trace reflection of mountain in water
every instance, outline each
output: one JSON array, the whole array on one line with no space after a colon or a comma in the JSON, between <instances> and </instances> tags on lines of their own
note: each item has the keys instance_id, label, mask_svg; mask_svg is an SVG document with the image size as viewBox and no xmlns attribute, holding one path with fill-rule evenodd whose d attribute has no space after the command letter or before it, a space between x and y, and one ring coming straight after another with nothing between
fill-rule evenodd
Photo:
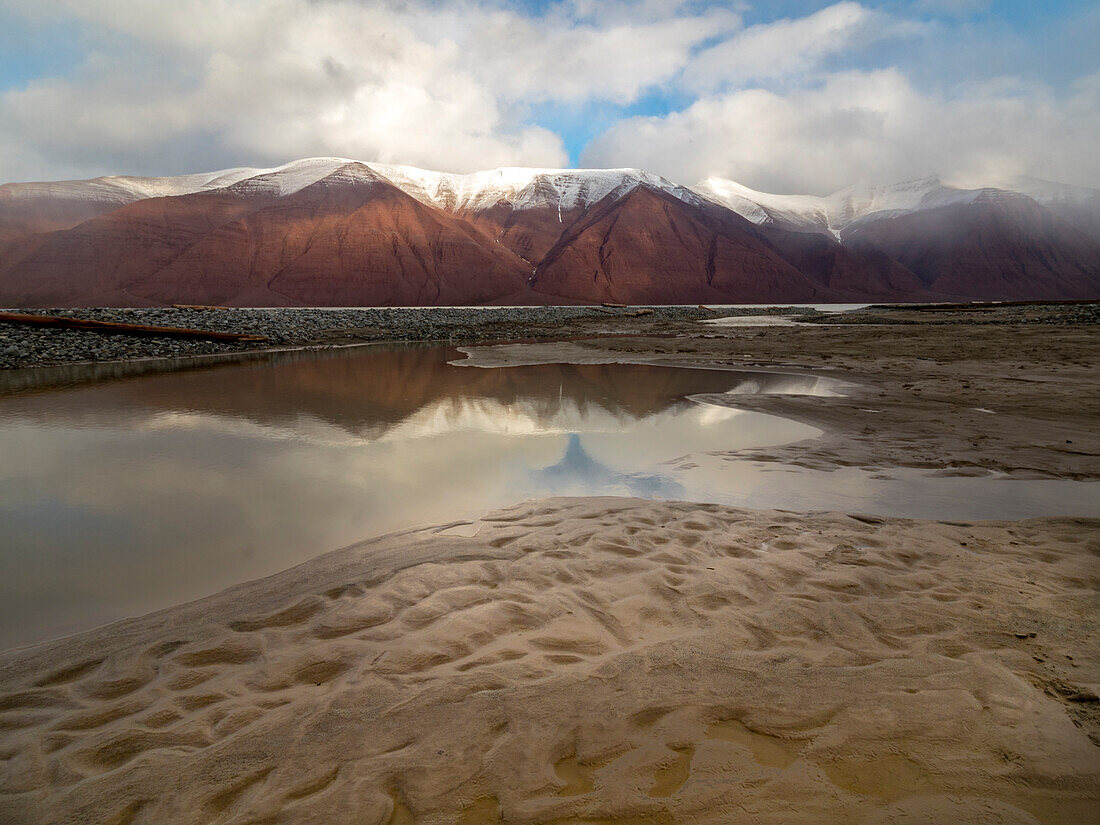
<instances>
[{"instance_id":1,"label":"reflection of mountain in water","mask_svg":"<svg viewBox=\"0 0 1100 825\"><path fill-rule=\"evenodd\" d=\"M375 347L335 352L282 354L268 361L110 381L66 392L30 393L5 400L8 416L99 424L173 413L194 413L246 420L261 426L295 428L304 417L336 426L359 438L374 439L413 421L434 418L439 426L449 417L461 422L480 410L510 410L542 428L574 429L574 417L600 411L625 422L643 419L688 403L686 396L720 394L751 386L751 391L816 393L818 379L786 375L623 364L552 364L492 369L456 367L446 362L457 353L444 347Z\"/></svg>"},{"instance_id":2,"label":"reflection of mountain in water","mask_svg":"<svg viewBox=\"0 0 1100 825\"><path fill-rule=\"evenodd\" d=\"M552 466L533 472L530 479L532 486L554 494L559 494L567 491L600 494L628 492L632 496L647 498L675 498L683 493L683 486L669 477L657 474L631 473L620 473L594 459L583 447L579 435L575 433L569 435L568 445L562 459Z\"/></svg>"}]
</instances>

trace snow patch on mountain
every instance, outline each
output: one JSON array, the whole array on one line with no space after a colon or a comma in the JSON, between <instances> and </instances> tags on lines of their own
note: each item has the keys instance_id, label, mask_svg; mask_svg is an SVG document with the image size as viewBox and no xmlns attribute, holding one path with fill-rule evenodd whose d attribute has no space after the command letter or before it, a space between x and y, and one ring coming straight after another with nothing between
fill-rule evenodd
<instances>
[{"instance_id":1,"label":"snow patch on mountain","mask_svg":"<svg viewBox=\"0 0 1100 825\"><path fill-rule=\"evenodd\" d=\"M348 158L320 157L298 160L268 169L244 167L204 173L156 178L151 177L113 176L77 181L14 183L0 186L0 196L13 199L47 199L57 201L81 201L126 204L150 198L177 196L224 189L246 194L265 194L278 197L291 195L326 178L351 183L364 179L377 180L369 165Z\"/></svg>"},{"instance_id":2,"label":"snow patch on mountain","mask_svg":"<svg viewBox=\"0 0 1100 825\"><path fill-rule=\"evenodd\" d=\"M505 167L466 174L439 172L408 166L363 162L341 157L320 157L297 160L272 168L237 168L208 173L164 178L116 177L54 183L12 184L2 188L23 195L35 195L40 197L127 203L146 198L181 195L230 187L237 193L285 197L326 179L353 183L379 175L422 203L456 213L477 213L503 203L514 209L550 208L565 212L593 205L608 196L620 197L642 186L664 192L690 203L703 203L698 194L658 176L638 169L556 169Z\"/></svg>"},{"instance_id":3,"label":"snow patch on mountain","mask_svg":"<svg viewBox=\"0 0 1100 825\"><path fill-rule=\"evenodd\" d=\"M917 211L1001 198L1020 197L1015 193L993 188L965 189L945 185L938 177L932 176L888 185L859 185L846 188L827 196L781 195L759 192L727 179L711 177L692 188L699 194L732 210L757 224L774 223L805 230L828 231L839 239L841 232L859 222L886 218Z\"/></svg>"},{"instance_id":4,"label":"snow patch on mountain","mask_svg":"<svg viewBox=\"0 0 1100 825\"><path fill-rule=\"evenodd\" d=\"M807 228L830 228L829 198L800 195L783 195L760 192L728 179L711 177L691 188L704 197L728 208L756 224L779 222Z\"/></svg>"},{"instance_id":5,"label":"snow patch on mountain","mask_svg":"<svg viewBox=\"0 0 1100 825\"><path fill-rule=\"evenodd\" d=\"M804 231L826 232L837 238L855 224L921 210L979 201L1027 196L1049 207L1100 209L1100 190L1023 177L1002 182L1002 188L965 188L947 185L934 176L888 185L855 185L826 196L773 194L757 191L726 178L710 177L689 189L640 169L558 169L505 167L466 174L439 172L409 166L364 162L338 157L305 158L268 169L242 167L198 174L163 177L110 176L81 181L14 183L0 186L0 201L12 206L35 201L104 203L122 205L147 198L176 196L228 188L237 193L285 197L326 179L330 183L354 185L382 178L424 204L462 215L476 214L502 204L512 209L554 209L560 214L590 207L607 197L622 197L642 187L659 191L697 206L709 201L724 206L756 224L774 224Z\"/></svg>"},{"instance_id":6,"label":"snow patch on mountain","mask_svg":"<svg viewBox=\"0 0 1100 825\"><path fill-rule=\"evenodd\" d=\"M108 176L88 180L48 182L11 183L0 186L3 197L18 200L80 201L125 204L150 198L181 195L225 187L252 176L262 170L247 168L238 168L213 172L164 177Z\"/></svg>"},{"instance_id":7,"label":"snow patch on mountain","mask_svg":"<svg viewBox=\"0 0 1100 825\"><path fill-rule=\"evenodd\" d=\"M371 163L370 167L412 196L424 203L457 213L475 213L487 210L498 204L506 204L514 209L551 208L564 211L588 207L611 195L620 197L642 186L665 192L687 202L697 203L701 200L696 194L661 177L636 169L554 169L505 167L468 174L441 173L412 167Z\"/></svg>"},{"instance_id":8,"label":"snow patch on mountain","mask_svg":"<svg viewBox=\"0 0 1100 825\"><path fill-rule=\"evenodd\" d=\"M253 174L233 183L231 188L238 193L260 194L278 197L285 197L296 193L309 186L342 172L349 173L338 177L349 182L357 178L355 171L364 172L369 171L367 166L351 159L335 157L318 157L294 161L275 168L264 170L252 170Z\"/></svg>"}]
</instances>

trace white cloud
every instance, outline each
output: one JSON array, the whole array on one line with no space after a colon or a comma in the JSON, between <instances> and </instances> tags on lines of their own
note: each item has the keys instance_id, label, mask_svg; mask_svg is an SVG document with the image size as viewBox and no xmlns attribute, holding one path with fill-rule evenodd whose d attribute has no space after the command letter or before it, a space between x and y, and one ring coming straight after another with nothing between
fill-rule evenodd
<instances>
[{"instance_id":1,"label":"white cloud","mask_svg":"<svg viewBox=\"0 0 1100 825\"><path fill-rule=\"evenodd\" d=\"M688 183L715 172L767 190L823 192L861 178L884 180L931 172L974 177L1016 172L1100 185L1092 136L1099 132L1096 75L1069 86L1063 78L1096 70L1089 56L1096 14L1074 23L1076 48L1056 25L1032 49L1006 50L1004 27L919 19L924 10L979 10L982 0L917 0L890 13L848 0L800 16L744 27L742 4L683 0L562 0L534 15L505 0L0 0L0 12L47 25L74 20L85 52L78 68L0 92L0 181L113 173L164 174L241 165L270 165L309 155L339 155L460 172L503 165L559 166L569 163L562 136L531 121L531 112L563 112L560 129L575 136L596 123L613 125L584 151L582 163L641 166ZM616 119L655 89L684 108L663 117ZM1052 86L995 77L1009 71L1037 77L1042 51Z\"/></svg>"},{"instance_id":2,"label":"white cloud","mask_svg":"<svg viewBox=\"0 0 1100 825\"><path fill-rule=\"evenodd\" d=\"M699 42L739 27L739 18L729 10L687 11L678 2L609 3L588 8L580 1L551 7L543 17L526 17L499 3L456 0L429 5L345 0L99 0L0 0L37 20L70 17L81 21L90 51L84 64L71 76L41 79L0 96L0 142L34 148L0 159L0 181L46 175L62 163L92 172L187 172L204 166L275 163L307 155L336 155L462 171L502 165L560 166L569 163L560 136L522 119L530 104L545 101L630 103L647 88L676 76Z\"/></svg>"},{"instance_id":3,"label":"white cloud","mask_svg":"<svg viewBox=\"0 0 1100 825\"><path fill-rule=\"evenodd\" d=\"M0 99L0 127L25 145L38 147L44 166L57 157L74 158L90 169L114 165L113 171L185 171L181 159L258 163L276 162L305 155L344 155L462 169L478 168L490 159L502 163L555 165L567 160L559 138L545 129L506 121L497 97L457 60L457 47L447 39L434 44L421 39L402 17L378 5L300 0L190 0L169 4L107 0L94 4L66 4L89 21L97 48L74 77L37 81ZM4 168L0 177L12 180L21 170ZM132 48L120 48L112 40L122 36Z\"/></svg>"},{"instance_id":4,"label":"white cloud","mask_svg":"<svg viewBox=\"0 0 1100 825\"><path fill-rule=\"evenodd\" d=\"M536 102L550 100L569 102L599 99L628 104L646 88L673 78L691 58L693 48L709 39L739 29L740 17L722 10L695 16L649 19L642 17L601 26L560 21L558 25L545 26L545 21L508 13L494 14L462 44L480 59L477 70L487 86L495 87L506 97Z\"/></svg>"},{"instance_id":5,"label":"white cloud","mask_svg":"<svg viewBox=\"0 0 1100 825\"><path fill-rule=\"evenodd\" d=\"M623 120L590 145L583 160L593 166L637 165L680 181L694 182L711 175L727 177L763 191L825 194L859 180L892 181L934 173L962 184L997 183L1020 173L1095 186L1100 185L1100 156L1095 150L1095 135L1100 133L1100 73L1078 81L1068 97L1060 98L1044 87L1003 81L967 87L950 96L921 93L897 70L840 73L828 77L820 86L782 94L757 89L701 99L682 111L666 116Z\"/></svg>"},{"instance_id":6,"label":"white cloud","mask_svg":"<svg viewBox=\"0 0 1100 825\"><path fill-rule=\"evenodd\" d=\"M866 47L883 39L920 33L922 26L852 2L840 2L802 18L781 20L752 26L700 53L684 71L684 85L696 91L706 91L754 80L781 78L806 72L828 57Z\"/></svg>"}]
</instances>

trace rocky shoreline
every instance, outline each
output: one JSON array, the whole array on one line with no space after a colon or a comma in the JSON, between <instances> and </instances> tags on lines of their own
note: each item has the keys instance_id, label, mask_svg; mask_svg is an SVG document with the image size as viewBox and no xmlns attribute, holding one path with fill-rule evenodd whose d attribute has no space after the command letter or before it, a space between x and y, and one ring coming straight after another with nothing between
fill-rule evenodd
<instances>
[{"instance_id":1,"label":"rocky shoreline","mask_svg":"<svg viewBox=\"0 0 1100 825\"><path fill-rule=\"evenodd\" d=\"M580 334L586 335L660 332L663 325L734 315L785 314L820 315L812 310L787 307L762 307L706 309L691 306L631 307L551 306L537 307L348 308L344 309L291 308L254 309L140 308L34 309L35 314L108 322L184 328L255 335L268 339L260 342L236 342L133 335L6 324L0 325L0 369L17 369L77 363L152 358L174 358L265 349L385 341L456 341L467 342Z\"/></svg>"},{"instance_id":2,"label":"rocky shoreline","mask_svg":"<svg viewBox=\"0 0 1100 825\"><path fill-rule=\"evenodd\" d=\"M634 335L685 335L707 337L697 322L732 316L791 316L813 325L1015 325L1092 326L1100 322L1100 301L996 306L874 305L844 312L825 312L805 306L666 306L644 307L596 306L360 308L120 308L34 309L27 312L84 320L181 328L258 336L262 341L229 341L127 334L0 323L0 392L132 374L187 368L291 349L385 342L418 341L462 344L493 341Z\"/></svg>"}]
</instances>

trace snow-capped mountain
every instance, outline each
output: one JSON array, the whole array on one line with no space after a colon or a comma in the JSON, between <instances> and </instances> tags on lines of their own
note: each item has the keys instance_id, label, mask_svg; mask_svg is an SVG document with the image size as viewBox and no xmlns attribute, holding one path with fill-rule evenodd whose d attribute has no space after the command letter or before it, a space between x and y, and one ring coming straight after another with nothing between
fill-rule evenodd
<instances>
[{"instance_id":1,"label":"snow-capped mountain","mask_svg":"<svg viewBox=\"0 0 1100 825\"><path fill-rule=\"evenodd\" d=\"M799 229L829 231L841 241L844 230L861 221L896 217L903 214L984 200L1019 197L1019 193L994 188L966 189L944 185L936 175L889 185L859 185L846 188L827 196L781 195L759 192L727 179L711 177L692 187L695 192L729 208L756 224L773 223Z\"/></svg>"},{"instance_id":2,"label":"snow-capped mountain","mask_svg":"<svg viewBox=\"0 0 1100 825\"><path fill-rule=\"evenodd\" d=\"M700 196L687 188L638 169L579 169L500 168L467 174L439 172L408 166L376 163L336 157L319 157L298 160L272 168L235 168L213 172L158 178L150 177L114 176L78 181L13 183L0 186L0 242L32 224L35 229L69 228L79 218L86 219L142 199L187 195L231 187L243 194L285 197L325 180L332 186L342 176L345 183L366 182L373 174L385 179L423 204L455 214L475 215L503 204L514 210L550 208L565 213L587 208L608 196L618 197L642 186L664 191L688 203L700 203Z\"/></svg>"},{"instance_id":3,"label":"snow-capped mountain","mask_svg":"<svg viewBox=\"0 0 1100 825\"><path fill-rule=\"evenodd\" d=\"M686 188L639 169L552 169L505 167L464 174L439 172L408 166L376 163L336 157L319 157L298 160L273 168L237 168L208 173L157 178L149 177L113 176L81 181L6 184L0 188L4 197L19 200L40 199L98 201L120 204L153 197L177 196L237 185L242 190L287 196L340 172L352 174L355 168L368 170L386 179L422 203L455 212L478 212L503 202L517 209L560 207L564 211L591 206L608 195L621 194L639 186L660 189L688 202L697 202L700 196Z\"/></svg>"},{"instance_id":4,"label":"snow-capped mountain","mask_svg":"<svg viewBox=\"0 0 1100 825\"><path fill-rule=\"evenodd\" d=\"M517 210L545 208L559 209L563 212L589 207L608 196L620 196L640 186L661 190L688 202L699 202L699 196L658 176L636 169L583 169L571 170L504 167L465 175L435 172L407 166L368 164L372 169L421 202L455 213L477 213L504 203Z\"/></svg>"},{"instance_id":5,"label":"snow-capped mountain","mask_svg":"<svg viewBox=\"0 0 1100 825\"><path fill-rule=\"evenodd\" d=\"M207 173L162 177L109 176L86 180L47 182L11 183L0 186L0 197L13 202L24 200L65 200L100 201L118 204L154 197L174 196L224 187L253 176L262 170L241 168Z\"/></svg>"},{"instance_id":6,"label":"snow-capped mountain","mask_svg":"<svg viewBox=\"0 0 1100 825\"><path fill-rule=\"evenodd\" d=\"M269 169L241 168L165 178L107 177L93 180L0 185L0 303L11 305L205 303L248 305L418 304L585 301L661 303L1095 297L1100 291L1100 191L1028 179L974 190L949 185L933 177L884 186L859 185L822 197L763 193L718 177L688 188L639 169L500 169L458 174L332 157L303 159Z\"/></svg>"}]
</instances>

